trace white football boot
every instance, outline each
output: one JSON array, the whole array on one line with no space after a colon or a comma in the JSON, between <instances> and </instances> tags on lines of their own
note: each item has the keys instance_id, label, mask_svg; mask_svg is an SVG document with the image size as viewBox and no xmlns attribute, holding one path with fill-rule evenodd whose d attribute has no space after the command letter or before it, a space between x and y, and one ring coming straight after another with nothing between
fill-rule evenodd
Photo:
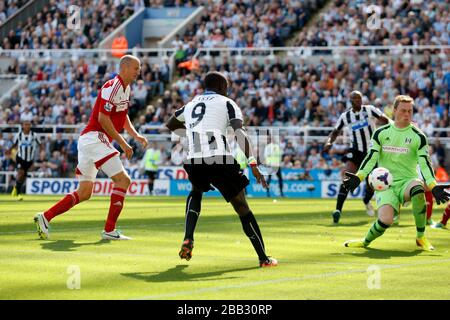
<instances>
[{"instance_id":1,"label":"white football boot","mask_svg":"<svg viewBox=\"0 0 450 320\"><path fill-rule=\"evenodd\" d=\"M114 230L110 232L102 231L102 239L105 240L132 240L132 238L122 235L120 231L116 230Z\"/></svg>"},{"instance_id":2,"label":"white football boot","mask_svg":"<svg viewBox=\"0 0 450 320\"><path fill-rule=\"evenodd\" d=\"M39 237L44 240L49 238L49 223L42 212L35 214L34 220L36 224Z\"/></svg>"}]
</instances>

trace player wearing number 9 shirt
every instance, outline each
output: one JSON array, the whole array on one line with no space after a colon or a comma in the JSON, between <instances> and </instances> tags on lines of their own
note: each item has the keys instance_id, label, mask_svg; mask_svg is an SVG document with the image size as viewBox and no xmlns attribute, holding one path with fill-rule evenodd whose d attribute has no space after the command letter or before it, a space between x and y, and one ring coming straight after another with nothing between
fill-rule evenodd
<instances>
[{"instance_id":1,"label":"player wearing number 9 shirt","mask_svg":"<svg viewBox=\"0 0 450 320\"><path fill-rule=\"evenodd\" d=\"M220 72L208 72L204 78L205 93L197 96L184 106L176 111L168 121L166 125L170 130L181 136L187 136L188 142L188 154L184 167L192 184L192 190L188 196L186 206L185 237L179 255L183 259L190 260L192 256L195 228L201 209L202 196L204 192L217 188L227 202L230 202L240 218L245 233L249 238L258 256L260 267L277 266L277 260L266 255L263 239L257 222L246 200L244 189L249 183L248 179L243 175L237 162L231 155L226 138L226 130L229 125L233 128L239 145L244 152L254 175L259 183L267 187L266 181L259 171L256 160L252 153L251 145L243 125L243 119L241 111L234 101L226 97L228 89L228 79Z\"/></svg>"}]
</instances>

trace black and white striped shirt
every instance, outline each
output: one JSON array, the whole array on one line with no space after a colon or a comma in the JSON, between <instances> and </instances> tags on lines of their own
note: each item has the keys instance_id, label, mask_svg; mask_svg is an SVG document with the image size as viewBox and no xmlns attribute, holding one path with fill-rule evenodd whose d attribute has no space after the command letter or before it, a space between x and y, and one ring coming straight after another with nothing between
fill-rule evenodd
<instances>
[{"instance_id":1,"label":"black and white striped shirt","mask_svg":"<svg viewBox=\"0 0 450 320\"><path fill-rule=\"evenodd\" d=\"M375 107L371 105L362 105L360 112L354 112L353 109L350 109L341 114L335 126L335 130L342 130L344 126L348 126L348 128L352 137L352 148L360 151L366 154L369 149L370 142L372 134L375 130L375 123L374 118L378 119L379 118L384 115L382 111Z\"/></svg>"},{"instance_id":2,"label":"black and white striped shirt","mask_svg":"<svg viewBox=\"0 0 450 320\"><path fill-rule=\"evenodd\" d=\"M18 146L17 156L23 160L29 162L34 160L36 155L36 150L38 150L41 143L36 133L30 131L28 135L20 131L16 136L14 140L14 146Z\"/></svg>"},{"instance_id":3,"label":"black and white striped shirt","mask_svg":"<svg viewBox=\"0 0 450 320\"><path fill-rule=\"evenodd\" d=\"M212 91L205 91L202 95L198 95L183 107L175 111L175 117L186 126L186 134L188 142L188 159L197 158L206 158L221 155L231 155L226 138L227 130L231 120L236 119L243 120L242 112L233 100Z\"/></svg>"}]
</instances>

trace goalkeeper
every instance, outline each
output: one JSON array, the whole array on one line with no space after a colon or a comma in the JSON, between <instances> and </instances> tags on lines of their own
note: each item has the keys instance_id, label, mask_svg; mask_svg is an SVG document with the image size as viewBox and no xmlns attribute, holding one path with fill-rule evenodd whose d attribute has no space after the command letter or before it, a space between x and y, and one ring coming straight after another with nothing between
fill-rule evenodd
<instances>
[{"instance_id":1,"label":"goalkeeper","mask_svg":"<svg viewBox=\"0 0 450 320\"><path fill-rule=\"evenodd\" d=\"M346 188L353 191L369 174L376 166L387 168L393 176L393 184L385 191L376 191L376 202L378 210L378 220L372 225L365 238L361 240L350 240L343 244L347 247L366 247L374 240L382 235L393 223L394 214L399 214L400 206L411 201L417 232L416 243L422 250L431 251L435 249L425 237L426 213L426 204L423 184L419 177L415 166L419 165L426 185L430 189L438 204L447 202L450 195L444 189L450 187L450 185L437 185L428 152L428 145L426 136L411 123L413 114L413 99L408 96L400 95L395 98L394 105L394 122L379 128L374 133L371 140L371 148L356 174L345 172L346 177L343 182Z\"/></svg>"}]
</instances>

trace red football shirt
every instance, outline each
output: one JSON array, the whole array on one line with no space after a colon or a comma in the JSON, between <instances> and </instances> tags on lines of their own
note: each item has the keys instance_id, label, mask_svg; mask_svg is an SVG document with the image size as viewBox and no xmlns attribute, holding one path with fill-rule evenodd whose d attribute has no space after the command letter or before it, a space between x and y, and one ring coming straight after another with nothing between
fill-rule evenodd
<instances>
[{"instance_id":1,"label":"red football shirt","mask_svg":"<svg viewBox=\"0 0 450 320\"><path fill-rule=\"evenodd\" d=\"M92 131L97 131L106 133L111 143L112 139L104 130L98 120L100 112L109 116L110 117L115 128L119 133L123 130L128 108L130 104L130 85L124 88L123 81L118 74L115 78L106 82L99 91L95 104L88 123L85 129L80 133L82 135Z\"/></svg>"}]
</instances>

